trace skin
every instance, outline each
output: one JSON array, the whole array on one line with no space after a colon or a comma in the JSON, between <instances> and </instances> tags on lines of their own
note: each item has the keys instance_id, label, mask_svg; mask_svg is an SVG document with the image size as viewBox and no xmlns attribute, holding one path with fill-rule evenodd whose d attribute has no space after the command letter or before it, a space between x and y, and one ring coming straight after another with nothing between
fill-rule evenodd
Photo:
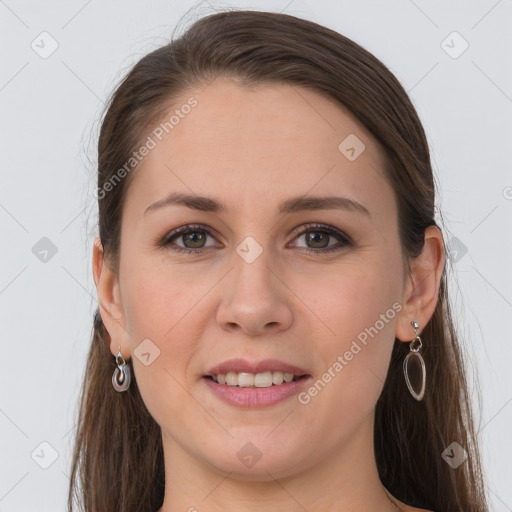
<instances>
[{"instance_id":1,"label":"skin","mask_svg":"<svg viewBox=\"0 0 512 512\"><path fill-rule=\"evenodd\" d=\"M123 209L119 276L113 273L97 238L93 251L93 270L103 320L111 337L110 352L116 356L120 345L124 359L132 357L135 375L145 405L161 427L166 471L166 496L160 512L197 511L363 511L397 512L379 479L373 451L373 427L375 406L383 387L395 338L406 343L415 337L410 321L418 321L421 331L435 310L444 260L442 234L436 226L426 229L424 252L412 262L411 274L407 275L399 241L395 196L383 173L383 149L362 124L334 100L304 88L272 84L249 88L218 78L206 88L187 91L178 107L193 95L199 104L144 158L133 177ZM367 327L371 326L397 302L402 308L307 405L299 403L296 395L264 409L241 409L222 402L204 384L202 377L212 365L236 356L248 359L278 358L305 369L316 381ZM278 215L277 204L291 196L346 196L364 205L372 216L341 210L307 211ZM153 240L191 222L209 230L202 254L173 253ZM146 207L171 192L186 192L216 198L227 205L228 214L196 211L176 204L144 213ZM308 223L324 223L348 235L354 244L342 246L334 235L316 245L293 230ZM350 134L355 134L367 147L355 161L349 161L337 147ZM148 367L132 354L134 349L148 337L161 353ZM262 247L262 253L249 265L235 249L249 235ZM261 459L250 468L241 463L236 453L249 441L261 452ZM181 247L201 247L179 235L172 242ZM317 251L326 246L340 245L340 250L323 254ZM404 512L420 511L393 499Z\"/></svg>"}]
</instances>

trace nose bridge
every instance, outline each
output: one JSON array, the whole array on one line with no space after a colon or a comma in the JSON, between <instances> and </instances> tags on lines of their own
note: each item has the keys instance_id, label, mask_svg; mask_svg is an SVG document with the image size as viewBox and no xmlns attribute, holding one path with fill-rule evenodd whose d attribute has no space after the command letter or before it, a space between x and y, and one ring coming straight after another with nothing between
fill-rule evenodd
<instances>
[{"instance_id":1,"label":"nose bridge","mask_svg":"<svg viewBox=\"0 0 512 512\"><path fill-rule=\"evenodd\" d=\"M261 234L256 236L250 235L244 238L235 248L236 256L234 256L234 272L233 281L237 292L249 292L254 296L258 296L260 301L273 299L277 291L274 285L275 276L274 275L275 270L272 264L272 250L269 245L271 240ZM257 236L261 243L255 238Z\"/></svg>"},{"instance_id":2,"label":"nose bridge","mask_svg":"<svg viewBox=\"0 0 512 512\"><path fill-rule=\"evenodd\" d=\"M286 289L276 276L278 271L272 263L272 251L268 245L270 241L269 237L260 236L261 244L256 240L256 236L246 236L236 247L231 275L223 295L222 300L218 313L218 321L224 329L237 327L242 329L248 334L262 334L270 328L277 329L288 328L291 322L292 314L286 298Z\"/></svg>"}]
</instances>

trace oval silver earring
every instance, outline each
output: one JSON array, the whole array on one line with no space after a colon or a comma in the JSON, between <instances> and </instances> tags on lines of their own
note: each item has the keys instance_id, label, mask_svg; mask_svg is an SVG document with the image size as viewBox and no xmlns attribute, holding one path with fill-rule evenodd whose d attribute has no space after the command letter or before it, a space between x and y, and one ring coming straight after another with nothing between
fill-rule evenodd
<instances>
[{"instance_id":1,"label":"oval silver earring","mask_svg":"<svg viewBox=\"0 0 512 512\"><path fill-rule=\"evenodd\" d=\"M121 347L119 347L119 351L116 357L116 361L117 367L114 372L112 376L112 384L115 390L119 392L125 391L129 388L131 380L131 375L130 366L126 364L126 362L122 356L121 351Z\"/></svg>"},{"instance_id":2,"label":"oval silver earring","mask_svg":"<svg viewBox=\"0 0 512 512\"><path fill-rule=\"evenodd\" d=\"M421 338L418 334L419 325L414 320L411 324L417 337L409 343L410 351L404 359L403 368L406 383L410 393L417 401L421 401L424 396L426 384L426 369L424 360L419 352L423 345Z\"/></svg>"}]
</instances>

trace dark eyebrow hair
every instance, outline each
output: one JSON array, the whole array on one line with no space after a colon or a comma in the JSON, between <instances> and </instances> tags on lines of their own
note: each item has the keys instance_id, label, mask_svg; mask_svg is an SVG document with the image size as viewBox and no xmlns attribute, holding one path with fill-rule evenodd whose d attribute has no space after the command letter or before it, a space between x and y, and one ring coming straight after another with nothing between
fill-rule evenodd
<instances>
[{"instance_id":1,"label":"dark eyebrow hair","mask_svg":"<svg viewBox=\"0 0 512 512\"><path fill-rule=\"evenodd\" d=\"M303 211L338 209L362 213L371 217L369 210L361 204L349 198L335 196L321 197L306 197L301 196L292 198L286 200L279 205L278 214L285 214ZM195 210L218 213L226 213L228 209L225 204L212 198L185 193L171 193L162 199L148 206L144 211L144 215L149 211L170 205L182 205Z\"/></svg>"}]
</instances>

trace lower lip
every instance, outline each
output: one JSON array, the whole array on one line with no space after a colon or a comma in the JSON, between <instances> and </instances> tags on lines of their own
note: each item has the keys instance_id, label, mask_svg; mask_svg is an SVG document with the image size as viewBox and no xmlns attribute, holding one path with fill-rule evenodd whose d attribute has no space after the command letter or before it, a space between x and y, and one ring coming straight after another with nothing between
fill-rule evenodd
<instances>
[{"instance_id":1,"label":"lower lip","mask_svg":"<svg viewBox=\"0 0 512 512\"><path fill-rule=\"evenodd\" d=\"M241 388L218 383L207 377L202 377L205 383L219 398L232 405L247 408L257 408L270 406L298 393L300 389L304 387L311 378L309 375L298 380L278 385L273 385L267 388Z\"/></svg>"}]
</instances>

